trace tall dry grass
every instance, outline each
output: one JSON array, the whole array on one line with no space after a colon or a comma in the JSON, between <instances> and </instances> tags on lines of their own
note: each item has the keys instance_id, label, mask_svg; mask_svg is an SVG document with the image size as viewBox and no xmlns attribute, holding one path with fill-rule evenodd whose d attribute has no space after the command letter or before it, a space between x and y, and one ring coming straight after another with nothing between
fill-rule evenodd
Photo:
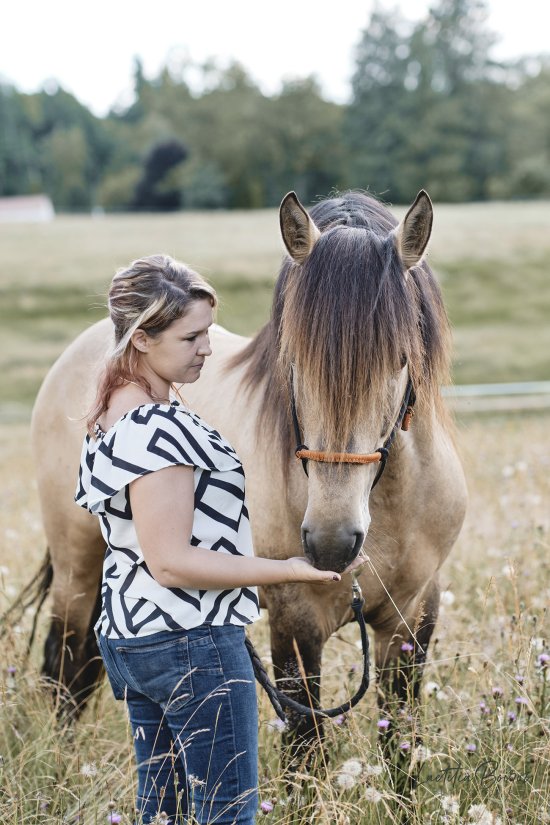
<instances>
[{"instance_id":1,"label":"tall dry grass","mask_svg":"<svg viewBox=\"0 0 550 825\"><path fill-rule=\"evenodd\" d=\"M458 424L470 491L470 507L462 535L442 571L443 603L426 671L419 719L424 735L423 747L415 752L411 726L418 723L399 718L398 766L406 772L413 750L421 778L415 797L408 804L396 798L391 774L380 753L381 737L374 685L358 707L345 718L327 724L325 755L318 754L318 771L298 774L290 796L279 763L280 728L264 695L260 696L260 762L262 810L257 819L279 825L361 825L398 823L404 817L411 823L508 823L522 825L550 822L549 622L550 444L548 439L549 415L516 416L464 418ZM0 683L0 823L83 823L130 822L134 785L130 734L123 705L114 701L104 684L76 727L58 727L47 693L39 686L40 641L27 667L24 663L25 640L31 617L27 615L4 642ZM25 425L0 427L0 540L0 611L9 603L42 556L43 541ZM356 630L349 626L331 638L324 651L322 700L330 705L341 701L357 678L360 655ZM262 656L269 662L268 628L265 617L251 632ZM45 615L39 628L42 641L46 622Z\"/></svg>"}]
</instances>

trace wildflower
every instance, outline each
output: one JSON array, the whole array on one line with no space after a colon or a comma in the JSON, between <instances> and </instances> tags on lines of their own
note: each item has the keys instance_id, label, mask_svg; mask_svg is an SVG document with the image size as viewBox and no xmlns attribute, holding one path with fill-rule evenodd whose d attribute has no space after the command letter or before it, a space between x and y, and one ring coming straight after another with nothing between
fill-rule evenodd
<instances>
[{"instance_id":1,"label":"wildflower","mask_svg":"<svg viewBox=\"0 0 550 825\"><path fill-rule=\"evenodd\" d=\"M446 590L441 592L440 597L440 604L444 606L451 606L455 601L455 596L450 590Z\"/></svg>"},{"instance_id":2,"label":"wildflower","mask_svg":"<svg viewBox=\"0 0 550 825\"><path fill-rule=\"evenodd\" d=\"M432 757L432 752L426 747L422 745L418 745L413 752L413 759L417 762L422 763L428 760Z\"/></svg>"},{"instance_id":3,"label":"wildflower","mask_svg":"<svg viewBox=\"0 0 550 825\"><path fill-rule=\"evenodd\" d=\"M523 705L528 705L528 700L524 697L523 697L517 696L514 701L518 706Z\"/></svg>"},{"instance_id":4,"label":"wildflower","mask_svg":"<svg viewBox=\"0 0 550 825\"><path fill-rule=\"evenodd\" d=\"M504 692L502 688L498 686L496 686L492 688L492 695L495 697L499 697L503 696Z\"/></svg>"},{"instance_id":5,"label":"wildflower","mask_svg":"<svg viewBox=\"0 0 550 825\"><path fill-rule=\"evenodd\" d=\"M490 709L485 702L486 701L481 701L479 704L479 708L482 714L488 714L490 713Z\"/></svg>"},{"instance_id":6,"label":"wildflower","mask_svg":"<svg viewBox=\"0 0 550 825\"><path fill-rule=\"evenodd\" d=\"M401 646L401 651L404 652L412 652L414 648L413 649L413 645L408 642L404 642Z\"/></svg>"},{"instance_id":7,"label":"wildflower","mask_svg":"<svg viewBox=\"0 0 550 825\"><path fill-rule=\"evenodd\" d=\"M472 825L501 825L501 818L495 815L483 804L478 804L470 807L468 811L468 815L470 818Z\"/></svg>"},{"instance_id":8,"label":"wildflower","mask_svg":"<svg viewBox=\"0 0 550 825\"><path fill-rule=\"evenodd\" d=\"M440 686L434 681L429 681L425 683L424 692L429 695L434 695L440 690Z\"/></svg>"},{"instance_id":9,"label":"wildflower","mask_svg":"<svg viewBox=\"0 0 550 825\"><path fill-rule=\"evenodd\" d=\"M550 655L546 653L541 653L537 658L537 666L545 670L550 664Z\"/></svg>"},{"instance_id":10,"label":"wildflower","mask_svg":"<svg viewBox=\"0 0 550 825\"><path fill-rule=\"evenodd\" d=\"M366 765L365 772L366 776L373 777L380 776L383 772L383 767L380 765Z\"/></svg>"},{"instance_id":11,"label":"wildflower","mask_svg":"<svg viewBox=\"0 0 550 825\"><path fill-rule=\"evenodd\" d=\"M458 799L454 796L445 796L441 798L440 803L444 811L452 815L459 813L459 804Z\"/></svg>"},{"instance_id":12,"label":"wildflower","mask_svg":"<svg viewBox=\"0 0 550 825\"><path fill-rule=\"evenodd\" d=\"M515 677L514 677L518 684L523 684L524 680L524 677L520 674L516 674Z\"/></svg>"},{"instance_id":13,"label":"wildflower","mask_svg":"<svg viewBox=\"0 0 550 825\"><path fill-rule=\"evenodd\" d=\"M80 770L81 775L88 777L94 777L97 773L97 768L94 762L89 763L83 763Z\"/></svg>"},{"instance_id":14,"label":"wildflower","mask_svg":"<svg viewBox=\"0 0 550 825\"><path fill-rule=\"evenodd\" d=\"M117 825L122 821L122 817L120 814L113 811L114 812L109 812L107 819L107 822L111 825Z\"/></svg>"},{"instance_id":15,"label":"wildflower","mask_svg":"<svg viewBox=\"0 0 550 825\"><path fill-rule=\"evenodd\" d=\"M409 742L407 741L402 741L399 746L402 751L407 751L409 750L411 746Z\"/></svg>"},{"instance_id":16,"label":"wildflower","mask_svg":"<svg viewBox=\"0 0 550 825\"><path fill-rule=\"evenodd\" d=\"M151 822L151 825L171 825L172 821L168 817L168 815L164 812L158 812L155 816Z\"/></svg>"},{"instance_id":17,"label":"wildflower","mask_svg":"<svg viewBox=\"0 0 550 825\"><path fill-rule=\"evenodd\" d=\"M362 772L363 766L360 760L354 759L349 759L343 763L340 769L341 772L349 774L352 776L359 776Z\"/></svg>"},{"instance_id":18,"label":"wildflower","mask_svg":"<svg viewBox=\"0 0 550 825\"><path fill-rule=\"evenodd\" d=\"M357 777L351 774L343 772L340 772L336 778L337 784L341 787L347 789L354 787L357 782Z\"/></svg>"},{"instance_id":19,"label":"wildflower","mask_svg":"<svg viewBox=\"0 0 550 825\"><path fill-rule=\"evenodd\" d=\"M16 672L17 668L15 667L17 666L11 665L7 667L7 672L8 674L13 676Z\"/></svg>"},{"instance_id":20,"label":"wildflower","mask_svg":"<svg viewBox=\"0 0 550 825\"><path fill-rule=\"evenodd\" d=\"M475 753L477 749L477 746L473 743L468 743L465 748L468 753Z\"/></svg>"},{"instance_id":21,"label":"wildflower","mask_svg":"<svg viewBox=\"0 0 550 825\"><path fill-rule=\"evenodd\" d=\"M277 717L271 720L267 723L267 727L271 730L278 732L282 732L286 729L287 725L284 721Z\"/></svg>"},{"instance_id":22,"label":"wildflower","mask_svg":"<svg viewBox=\"0 0 550 825\"><path fill-rule=\"evenodd\" d=\"M509 723L511 723L515 721L517 717L516 718L516 714L512 711L509 711L507 714L507 719Z\"/></svg>"},{"instance_id":23,"label":"wildflower","mask_svg":"<svg viewBox=\"0 0 550 825\"><path fill-rule=\"evenodd\" d=\"M390 726L390 721L387 719L381 719L377 721L377 726L379 730L387 730Z\"/></svg>"},{"instance_id":24,"label":"wildflower","mask_svg":"<svg viewBox=\"0 0 550 825\"><path fill-rule=\"evenodd\" d=\"M436 692L436 697L437 701L443 702L448 701L449 697L447 693L444 692L446 691L440 690Z\"/></svg>"},{"instance_id":25,"label":"wildflower","mask_svg":"<svg viewBox=\"0 0 550 825\"><path fill-rule=\"evenodd\" d=\"M346 717L345 714L340 714L333 719L333 723L338 726L342 725L346 721Z\"/></svg>"},{"instance_id":26,"label":"wildflower","mask_svg":"<svg viewBox=\"0 0 550 825\"><path fill-rule=\"evenodd\" d=\"M365 790L365 797L366 801L376 804L382 799L382 794L374 788L369 786Z\"/></svg>"},{"instance_id":27,"label":"wildflower","mask_svg":"<svg viewBox=\"0 0 550 825\"><path fill-rule=\"evenodd\" d=\"M262 801L260 807L261 810L263 814L267 814L273 811L273 804L269 801Z\"/></svg>"}]
</instances>

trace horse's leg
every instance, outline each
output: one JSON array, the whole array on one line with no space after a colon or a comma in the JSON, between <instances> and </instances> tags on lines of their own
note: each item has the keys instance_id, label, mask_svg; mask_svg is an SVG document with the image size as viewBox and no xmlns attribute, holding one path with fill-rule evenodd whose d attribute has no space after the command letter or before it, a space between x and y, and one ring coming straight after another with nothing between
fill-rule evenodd
<instances>
[{"instance_id":1,"label":"horse's leg","mask_svg":"<svg viewBox=\"0 0 550 825\"><path fill-rule=\"evenodd\" d=\"M83 511L79 511L73 503L74 512L50 512L44 517L46 533L50 540L50 549L53 577L50 591L52 597L51 620L44 648L43 675L55 685L57 709L59 713L79 713L98 681L102 670L102 666L92 628L99 614L99 592L102 563L105 547L96 519Z\"/></svg>"},{"instance_id":2,"label":"horse's leg","mask_svg":"<svg viewBox=\"0 0 550 825\"><path fill-rule=\"evenodd\" d=\"M318 605L313 602L311 594L301 585L285 585L277 588L276 598L271 598L274 588L265 588L270 620L272 659L278 688L302 705L315 708L319 707L320 698L322 649L328 636L325 629L326 615L320 621ZM322 745L323 727L320 720L301 715L285 708L289 726L283 735L283 761L286 771L293 771L305 762L311 764L316 746Z\"/></svg>"},{"instance_id":3,"label":"horse's leg","mask_svg":"<svg viewBox=\"0 0 550 825\"><path fill-rule=\"evenodd\" d=\"M375 627L375 655L378 683L378 700L382 713L382 725L379 729L385 756L393 764L396 791L408 796L416 785L415 777L411 771L409 758L421 741L421 734L415 711L415 705L418 699L428 648L438 615L440 591L437 579L433 579L428 584L405 615L411 634L398 617L390 618Z\"/></svg>"}]
</instances>

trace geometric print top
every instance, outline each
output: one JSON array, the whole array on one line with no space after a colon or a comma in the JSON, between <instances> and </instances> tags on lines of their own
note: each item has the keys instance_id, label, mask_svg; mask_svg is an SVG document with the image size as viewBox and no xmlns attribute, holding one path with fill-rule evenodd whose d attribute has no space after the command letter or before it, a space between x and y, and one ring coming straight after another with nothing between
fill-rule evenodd
<instances>
[{"instance_id":1,"label":"geometric print top","mask_svg":"<svg viewBox=\"0 0 550 825\"><path fill-rule=\"evenodd\" d=\"M149 572L137 538L129 499L129 484L136 478L169 466L185 465L194 467L194 518L190 544L226 554L254 556L249 518L245 497L245 482L243 468L233 448L213 429L175 400L170 404L146 403L126 413L104 434L96 424L95 438L85 437L83 446L75 502L100 518L101 530L107 546L102 576L102 611L95 628L109 638L125 638L150 635L159 631L189 629L202 625L247 624L259 618L258 596L255 586L223 590L203 590L161 586ZM182 536L182 553L187 537Z\"/></svg>"}]
</instances>

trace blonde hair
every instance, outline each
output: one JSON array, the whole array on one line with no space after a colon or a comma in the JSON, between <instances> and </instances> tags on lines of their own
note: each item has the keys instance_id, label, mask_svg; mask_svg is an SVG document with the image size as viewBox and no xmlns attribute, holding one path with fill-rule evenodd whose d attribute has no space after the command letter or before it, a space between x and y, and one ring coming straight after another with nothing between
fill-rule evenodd
<instances>
[{"instance_id":1,"label":"blonde hair","mask_svg":"<svg viewBox=\"0 0 550 825\"><path fill-rule=\"evenodd\" d=\"M152 397L151 385L138 373L138 352L132 342L132 337L139 328L153 338L159 335L176 320L184 316L192 303L197 300L208 300L213 308L217 305L216 291L198 273L167 255L153 255L133 261L128 268L119 269L113 278L108 296L109 313L114 325L115 345L109 356L100 379L94 405L87 418L87 430L92 435L96 422L107 409L112 392L127 382L138 384Z\"/></svg>"}]
</instances>

